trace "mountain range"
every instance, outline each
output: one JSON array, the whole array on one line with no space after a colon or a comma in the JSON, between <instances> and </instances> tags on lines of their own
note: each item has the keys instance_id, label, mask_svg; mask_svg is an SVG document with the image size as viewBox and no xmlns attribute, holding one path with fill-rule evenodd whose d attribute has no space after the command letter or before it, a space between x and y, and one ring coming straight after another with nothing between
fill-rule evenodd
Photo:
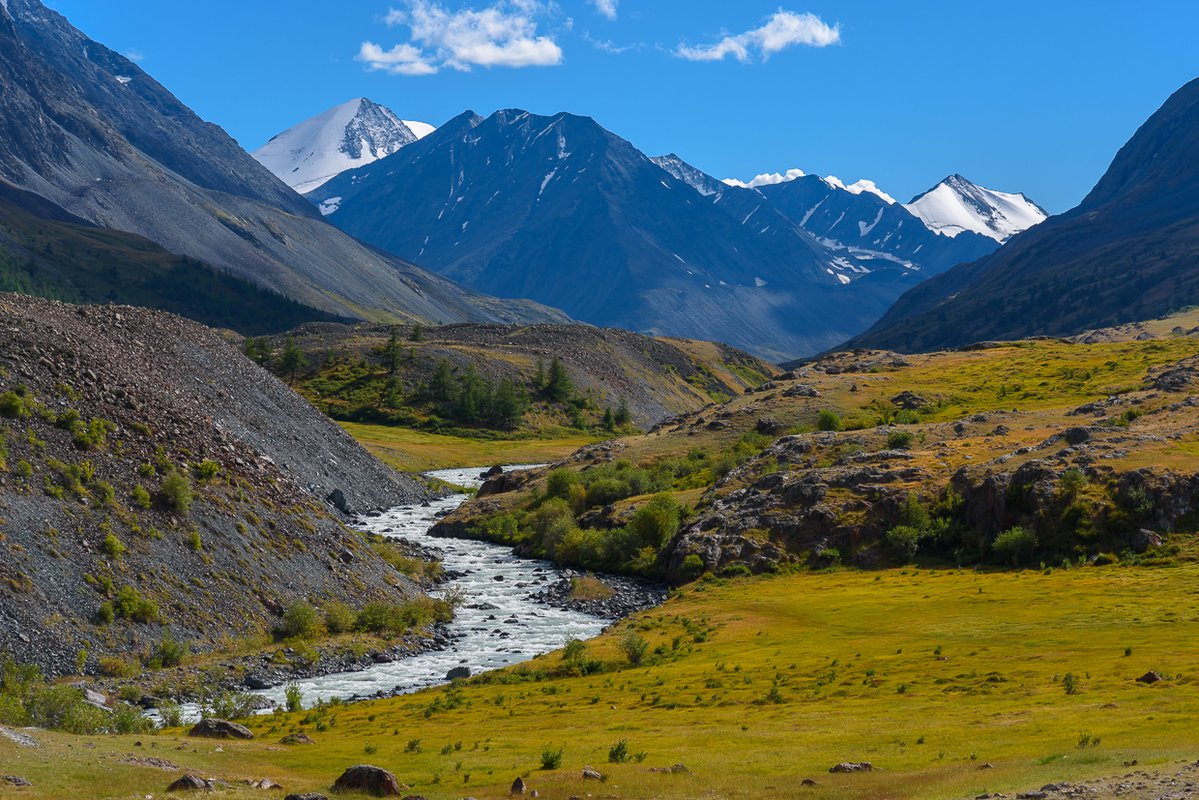
<instances>
[{"instance_id":1,"label":"mountain range","mask_svg":"<svg viewBox=\"0 0 1199 800\"><path fill-rule=\"evenodd\" d=\"M0 177L14 188L36 194L72 216L99 228L137 234L175 255L187 257L335 316L450 321L563 321L563 314L534 304L487 298L395 257L355 241L324 222L312 206L250 156L220 128L202 120L132 61L93 41L37 0L8 0L0 10Z\"/></svg>"},{"instance_id":2,"label":"mountain range","mask_svg":"<svg viewBox=\"0 0 1199 800\"><path fill-rule=\"evenodd\" d=\"M1136 132L1118 152L1105 174L1078 206L1012 238L996 252L973 263L962 264L910 291L871 329L848 344L916 352L963 345L982 340L1019 338L1030 335L1068 335L1091 329L1156 317L1199 301L1199 193L1199 79L1180 87Z\"/></svg>"},{"instance_id":3,"label":"mountain range","mask_svg":"<svg viewBox=\"0 0 1199 800\"><path fill-rule=\"evenodd\" d=\"M996 237L969 231L952 236L935 231L904 206L824 179L806 177L772 186L730 186L672 155L651 158L589 117L562 113L547 117L509 108L485 118L471 111L458 116L420 140L400 145L394 153L345 171L306 194L329 220L356 238L425 266L478 291L502 297L529 297L586 322L654 334L720 339L768 358L783 359L829 348L869 326L902 293L928 275L991 252L998 246ZM293 141L356 142L360 122L329 112L278 135L272 142ZM949 196L987 197L994 193L963 181L947 186ZM328 151L309 160L335 164L342 157ZM982 217L995 216L994 210L975 210ZM286 178L291 161L276 171Z\"/></svg>"}]
</instances>

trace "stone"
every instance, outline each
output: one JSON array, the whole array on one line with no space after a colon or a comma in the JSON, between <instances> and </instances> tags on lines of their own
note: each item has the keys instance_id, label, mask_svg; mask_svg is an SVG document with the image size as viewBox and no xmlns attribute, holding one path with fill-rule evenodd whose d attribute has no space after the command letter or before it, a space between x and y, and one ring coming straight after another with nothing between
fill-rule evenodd
<instances>
[{"instance_id":1,"label":"stone","mask_svg":"<svg viewBox=\"0 0 1199 800\"><path fill-rule=\"evenodd\" d=\"M761 434L771 436L777 436L786 432L787 426L783 425L779 420L772 418L759 418L756 422L755 427L756 431Z\"/></svg>"},{"instance_id":2,"label":"stone","mask_svg":"<svg viewBox=\"0 0 1199 800\"><path fill-rule=\"evenodd\" d=\"M319 793L294 793L286 796L283 800L328 800L327 796Z\"/></svg>"},{"instance_id":3,"label":"stone","mask_svg":"<svg viewBox=\"0 0 1199 800\"><path fill-rule=\"evenodd\" d=\"M14 786L21 787L27 787L32 786L32 783L23 777L12 775L7 775L2 779L6 782Z\"/></svg>"},{"instance_id":4,"label":"stone","mask_svg":"<svg viewBox=\"0 0 1199 800\"><path fill-rule=\"evenodd\" d=\"M245 688L252 690L262 690L270 688L272 684L266 676L256 673L252 673L245 676L242 683Z\"/></svg>"},{"instance_id":5,"label":"stone","mask_svg":"<svg viewBox=\"0 0 1199 800\"><path fill-rule=\"evenodd\" d=\"M1141 529L1134 535L1131 543L1134 551L1140 554L1147 552L1151 548L1160 546L1163 542L1163 538L1160 534L1148 529Z\"/></svg>"},{"instance_id":6,"label":"stone","mask_svg":"<svg viewBox=\"0 0 1199 800\"><path fill-rule=\"evenodd\" d=\"M1152 670L1137 678L1136 681L1142 683L1151 685L1163 680L1162 676L1155 671Z\"/></svg>"},{"instance_id":7,"label":"stone","mask_svg":"<svg viewBox=\"0 0 1199 800\"><path fill-rule=\"evenodd\" d=\"M308 745L315 744L315 741L310 737L303 733L293 733L284 737L279 741L283 744L290 745Z\"/></svg>"},{"instance_id":8,"label":"stone","mask_svg":"<svg viewBox=\"0 0 1199 800\"><path fill-rule=\"evenodd\" d=\"M1076 445L1081 444L1087 441L1091 438L1091 433L1087 428L1079 427L1072 427L1063 432L1063 437L1067 444L1072 445Z\"/></svg>"},{"instance_id":9,"label":"stone","mask_svg":"<svg viewBox=\"0 0 1199 800\"><path fill-rule=\"evenodd\" d=\"M502 465L494 465L480 476L485 480L502 475L504 472Z\"/></svg>"},{"instance_id":10,"label":"stone","mask_svg":"<svg viewBox=\"0 0 1199 800\"><path fill-rule=\"evenodd\" d=\"M598 771L588 766L584 766L582 773L583 780L603 781L603 775Z\"/></svg>"},{"instance_id":11,"label":"stone","mask_svg":"<svg viewBox=\"0 0 1199 800\"><path fill-rule=\"evenodd\" d=\"M807 787L814 787L818 785L817 782L810 778L806 778L801 781L801 785Z\"/></svg>"},{"instance_id":12,"label":"stone","mask_svg":"<svg viewBox=\"0 0 1199 800\"><path fill-rule=\"evenodd\" d=\"M380 796L400 796L399 782L394 774L377 766L361 764L346 769L333 785L334 791L357 791Z\"/></svg>"},{"instance_id":13,"label":"stone","mask_svg":"<svg viewBox=\"0 0 1199 800\"><path fill-rule=\"evenodd\" d=\"M794 397L801 397L812 398L819 397L819 392L813 387L807 384L798 384L783 391L783 397L791 398Z\"/></svg>"},{"instance_id":14,"label":"stone","mask_svg":"<svg viewBox=\"0 0 1199 800\"><path fill-rule=\"evenodd\" d=\"M651 773L680 774L689 774L690 770L684 765L680 763L668 767L652 768L650 770Z\"/></svg>"},{"instance_id":15,"label":"stone","mask_svg":"<svg viewBox=\"0 0 1199 800\"><path fill-rule=\"evenodd\" d=\"M929 402L926 398L910 391L904 391L891 398L891 403L899 408L907 410L917 410L928 406Z\"/></svg>"},{"instance_id":16,"label":"stone","mask_svg":"<svg viewBox=\"0 0 1199 800\"><path fill-rule=\"evenodd\" d=\"M264 778L260 780L247 782L251 788L254 788L264 790L281 790L283 787L268 778Z\"/></svg>"},{"instance_id":17,"label":"stone","mask_svg":"<svg viewBox=\"0 0 1199 800\"><path fill-rule=\"evenodd\" d=\"M195 737L218 738L232 738L249 740L254 738L254 734L247 728L237 723L218 719L209 718L203 719L190 730L188 735Z\"/></svg>"},{"instance_id":18,"label":"stone","mask_svg":"<svg viewBox=\"0 0 1199 800\"><path fill-rule=\"evenodd\" d=\"M181 777L169 785L165 790L169 792L206 791L211 788L210 783L206 780L190 774L186 774Z\"/></svg>"},{"instance_id":19,"label":"stone","mask_svg":"<svg viewBox=\"0 0 1199 800\"><path fill-rule=\"evenodd\" d=\"M344 514L349 515L353 513L344 493L340 488L336 488L327 495L326 500L335 508Z\"/></svg>"},{"instance_id":20,"label":"stone","mask_svg":"<svg viewBox=\"0 0 1199 800\"><path fill-rule=\"evenodd\" d=\"M527 791L527 786L523 778L518 776L512 783L509 794L512 795L524 795Z\"/></svg>"},{"instance_id":21,"label":"stone","mask_svg":"<svg viewBox=\"0 0 1199 800\"><path fill-rule=\"evenodd\" d=\"M829 769L829 773L845 773L868 772L874 771L871 762L842 762Z\"/></svg>"},{"instance_id":22,"label":"stone","mask_svg":"<svg viewBox=\"0 0 1199 800\"><path fill-rule=\"evenodd\" d=\"M446 675L446 680L464 679L470 677L472 673L469 667L461 666L457 666L449 670Z\"/></svg>"}]
</instances>

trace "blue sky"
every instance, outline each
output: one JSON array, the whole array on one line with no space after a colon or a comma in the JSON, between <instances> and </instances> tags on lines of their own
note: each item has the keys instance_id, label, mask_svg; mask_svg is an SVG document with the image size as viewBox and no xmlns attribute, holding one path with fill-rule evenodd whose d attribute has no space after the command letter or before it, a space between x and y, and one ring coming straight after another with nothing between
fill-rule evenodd
<instances>
[{"instance_id":1,"label":"blue sky","mask_svg":"<svg viewBox=\"0 0 1199 800\"><path fill-rule=\"evenodd\" d=\"M652 155L673 151L714 176L745 178L795 167L850 182L865 177L904 202L954 171L994 189L1024 192L1055 214L1076 204L1100 176L1121 144L1177 87L1199 75L1199 2L1166 0L1143 5L1057 0L978 2L643 0L177 0L45 0L93 38L128 54L202 116L220 125L250 150L287 127L351 97L366 96L394 109L401 117L439 124L468 108L484 114L505 107L587 114Z\"/></svg>"}]
</instances>

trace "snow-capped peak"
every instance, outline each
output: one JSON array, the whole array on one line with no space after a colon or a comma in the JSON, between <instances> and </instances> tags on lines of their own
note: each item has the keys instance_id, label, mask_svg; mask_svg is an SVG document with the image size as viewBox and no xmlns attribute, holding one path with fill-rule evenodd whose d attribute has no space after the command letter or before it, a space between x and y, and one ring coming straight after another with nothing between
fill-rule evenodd
<instances>
[{"instance_id":1,"label":"snow-capped peak","mask_svg":"<svg viewBox=\"0 0 1199 800\"><path fill-rule=\"evenodd\" d=\"M707 196L718 194L722 191L723 186L721 182L684 161L678 156L672 153L664 156L651 157L651 161L677 179L688 184L702 195Z\"/></svg>"},{"instance_id":2,"label":"snow-capped peak","mask_svg":"<svg viewBox=\"0 0 1199 800\"><path fill-rule=\"evenodd\" d=\"M425 123L401 120L394 112L365 98L356 98L326 111L277 135L251 155L300 194L311 192L342 172L371 163L387 156L433 131L434 127Z\"/></svg>"},{"instance_id":3,"label":"snow-capped peak","mask_svg":"<svg viewBox=\"0 0 1199 800\"><path fill-rule=\"evenodd\" d=\"M1048 215L1043 209L1024 195L1001 192L976 185L960 175L955 174L947 178L928 191L918 196L904 207L924 221L929 228L952 238L965 231L973 231L1001 242L1043 221Z\"/></svg>"}]
</instances>

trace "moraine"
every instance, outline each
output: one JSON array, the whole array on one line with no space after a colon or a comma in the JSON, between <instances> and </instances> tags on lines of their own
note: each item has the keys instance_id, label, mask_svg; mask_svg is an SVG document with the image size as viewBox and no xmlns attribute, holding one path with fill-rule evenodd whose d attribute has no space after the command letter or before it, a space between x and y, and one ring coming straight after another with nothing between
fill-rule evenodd
<instances>
[{"instance_id":1,"label":"moraine","mask_svg":"<svg viewBox=\"0 0 1199 800\"><path fill-rule=\"evenodd\" d=\"M305 705L335 698L347 699L412 692L447 682L448 671L465 666L472 674L518 663L561 647L571 638L585 639L599 634L613 619L550 605L534 596L563 580L569 572L549 562L519 557L510 547L474 540L435 538L427 533L436 520L465 501L468 495L457 493L433 501L428 505L403 506L357 521L356 526L368 532L405 540L439 553L446 573L452 577L431 594L459 593L463 599L453 621L444 628L450 639L448 647L361 670L300 679L296 682L303 694ZM476 487L481 484L482 467L433 471L428 476L457 486ZM274 703L283 704L285 687L279 686L257 692Z\"/></svg>"}]
</instances>

